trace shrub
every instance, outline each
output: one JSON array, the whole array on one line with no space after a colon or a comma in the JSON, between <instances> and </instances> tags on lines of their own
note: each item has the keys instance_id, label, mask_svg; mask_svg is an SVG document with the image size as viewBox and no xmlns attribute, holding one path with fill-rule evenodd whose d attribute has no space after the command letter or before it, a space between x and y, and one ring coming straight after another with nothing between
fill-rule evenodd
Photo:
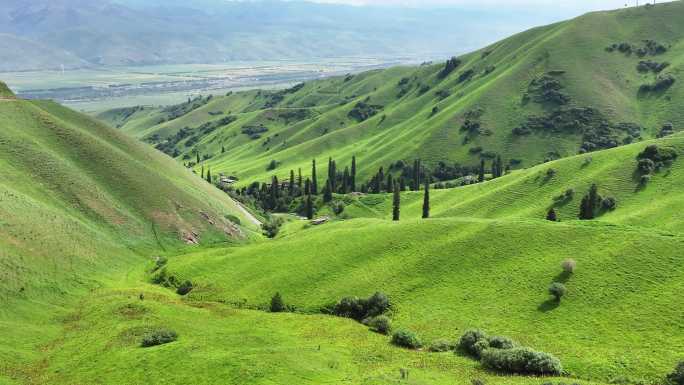
<instances>
[{"instance_id":1,"label":"shrub","mask_svg":"<svg viewBox=\"0 0 684 385\"><path fill-rule=\"evenodd\" d=\"M518 347L510 349L490 349L483 352L481 360L482 364L487 368L500 372L515 374L559 375L562 373L562 366L560 361L552 355L542 352L538 352L526 347Z\"/></svg>"},{"instance_id":2,"label":"shrub","mask_svg":"<svg viewBox=\"0 0 684 385\"><path fill-rule=\"evenodd\" d=\"M519 345L513 340L507 337L503 336L493 336L489 338L489 347L497 349L511 349Z\"/></svg>"},{"instance_id":3,"label":"shrub","mask_svg":"<svg viewBox=\"0 0 684 385\"><path fill-rule=\"evenodd\" d=\"M555 283L552 283L548 290L551 295L555 297L556 301L560 301L562 297L566 294L567 289L566 288L563 284L558 282L553 282Z\"/></svg>"},{"instance_id":4,"label":"shrub","mask_svg":"<svg viewBox=\"0 0 684 385\"><path fill-rule=\"evenodd\" d=\"M366 324L374 331L381 334L388 335L391 331L392 328L391 321L387 316L382 315L371 318Z\"/></svg>"},{"instance_id":5,"label":"shrub","mask_svg":"<svg viewBox=\"0 0 684 385\"><path fill-rule=\"evenodd\" d=\"M193 287L193 285L191 281L187 280L180 285L178 287L176 293L182 296L186 295L192 291Z\"/></svg>"},{"instance_id":6,"label":"shrub","mask_svg":"<svg viewBox=\"0 0 684 385\"><path fill-rule=\"evenodd\" d=\"M555 169L551 168L547 170L546 174L548 178L551 178L556 175L557 171Z\"/></svg>"},{"instance_id":7,"label":"shrub","mask_svg":"<svg viewBox=\"0 0 684 385\"><path fill-rule=\"evenodd\" d=\"M397 346L403 347L411 349L419 349L422 345L420 340L415 333L409 331L403 330L399 330L392 335L391 343Z\"/></svg>"},{"instance_id":8,"label":"shrub","mask_svg":"<svg viewBox=\"0 0 684 385\"><path fill-rule=\"evenodd\" d=\"M354 319L358 321L368 318L376 317L388 310L390 306L389 298L384 293L377 292L367 299L363 299L356 297L345 297L332 307L332 313L338 316Z\"/></svg>"},{"instance_id":9,"label":"shrub","mask_svg":"<svg viewBox=\"0 0 684 385\"><path fill-rule=\"evenodd\" d=\"M484 351L490 348L490 345L488 340L478 340L473 347L474 353L475 351L474 355L479 358Z\"/></svg>"},{"instance_id":10,"label":"shrub","mask_svg":"<svg viewBox=\"0 0 684 385\"><path fill-rule=\"evenodd\" d=\"M484 331L476 329L469 329L462 335L459 341L458 346L462 351L469 354L474 356L479 357L478 351L475 345L480 341L487 341L488 337Z\"/></svg>"},{"instance_id":11,"label":"shrub","mask_svg":"<svg viewBox=\"0 0 684 385\"><path fill-rule=\"evenodd\" d=\"M150 347L169 343L177 340L177 334L175 331L168 329L157 329L145 335L142 340L141 345L143 347Z\"/></svg>"},{"instance_id":12,"label":"shrub","mask_svg":"<svg viewBox=\"0 0 684 385\"><path fill-rule=\"evenodd\" d=\"M561 264L562 269L567 273L571 273L570 274L574 273L574 272L576 268L576 261L573 259L565 259Z\"/></svg>"},{"instance_id":13,"label":"shrub","mask_svg":"<svg viewBox=\"0 0 684 385\"><path fill-rule=\"evenodd\" d=\"M278 291L272 298L270 304L269 310L275 313L279 312L283 312L287 309L281 295Z\"/></svg>"},{"instance_id":14,"label":"shrub","mask_svg":"<svg viewBox=\"0 0 684 385\"><path fill-rule=\"evenodd\" d=\"M602 208L605 210L611 211L616 209L617 207L617 202L615 198L613 197L607 197L602 200Z\"/></svg>"},{"instance_id":15,"label":"shrub","mask_svg":"<svg viewBox=\"0 0 684 385\"><path fill-rule=\"evenodd\" d=\"M280 228L284 221L280 218L276 218L267 221L262 224L262 229L265 235L269 238L275 238L279 232Z\"/></svg>"},{"instance_id":16,"label":"shrub","mask_svg":"<svg viewBox=\"0 0 684 385\"><path fill-rule=\"evenodd\" d=\"M672 385L684 385L684 361L680 361L675 368L674 371L667 376L667 382Z\"/></svg>"},{"instance_id":17,"label":"shrub","mask_svg":"<svg viewBox=\"0 0 684 385\"><path fill-rule=\"evenodd\" d=\"M453 350L455 347L454 343L450 341L442 339L434 341L429 347L428 350L431 352L445 352Z\"/></svg>"},{"instance_id":18,"label":"shrub","mask_svg":"<svg viewBox=\"0 0 684 385\"><path fill-rule=\"evenodd\" d=\"M640 159L638 162L638 169L641 173L646 174L650 174L654 172L656 167L656 166L654 161L650 159Z\"/></svg>"},{"instance_id":19,"label":"shrub","mask_svg":"<svg viewBox=\"0 0 684 385\"><path fill-rule=\"evenodd\" d=\"M649 183L651 179L651 175L641 175L639 183L641 187L645 186Z\"/></svg>"},{"instance_id":20,"label":"shrub","mask_svg":"<svg viewBox=\"0 0 684 385\"><path fill-rule=\"evenodd\" d=\"M276 169L278 166L278 162L275 160L271 160L268 165L266 169L267 171L271 171Z\"/></svg>"}]
</instances>

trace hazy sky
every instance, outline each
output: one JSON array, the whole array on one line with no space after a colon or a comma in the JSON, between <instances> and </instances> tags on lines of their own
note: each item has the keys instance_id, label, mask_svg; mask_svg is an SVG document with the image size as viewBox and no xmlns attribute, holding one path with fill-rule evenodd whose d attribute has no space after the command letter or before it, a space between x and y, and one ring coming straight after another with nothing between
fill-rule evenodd
<instances>
[{"instance_id":1,"label":"hazy sky","mask_svg":"<svg viewBox=\"0 0 684 385\"><path fill-rule=\"evenodd\" d=\"M309 0L324 3L338 3L358 5L399 5L416 7L427 6L455 6L471 8L526 8L531 11L544 9L561 8L568 11L577 12L585 12L595 10L600 10L622 8L626 4L635 5L637 0L474 0L367 0ZM640 0L638 4L644 4L647 0ZM667 2L662 0L656 2Z\"/></svg>"}]
</instances>

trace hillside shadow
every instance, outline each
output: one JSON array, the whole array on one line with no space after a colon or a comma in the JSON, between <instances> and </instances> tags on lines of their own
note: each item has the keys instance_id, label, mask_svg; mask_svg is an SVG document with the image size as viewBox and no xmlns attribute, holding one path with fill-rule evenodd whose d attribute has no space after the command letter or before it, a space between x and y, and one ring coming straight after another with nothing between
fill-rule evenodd
<instances>
[{"instance_id":1,"label":"hillside shadow","mask_svg":"<svg viewBox=\"0 0 684 385\"><path fill-rule=\"evenodd\" d=\"M554 299L550 299L545 301L538 306L538 311L544 312L548 312L553 310L560 306L560 301L558 301Z\"/></svg>"}]
</instances>

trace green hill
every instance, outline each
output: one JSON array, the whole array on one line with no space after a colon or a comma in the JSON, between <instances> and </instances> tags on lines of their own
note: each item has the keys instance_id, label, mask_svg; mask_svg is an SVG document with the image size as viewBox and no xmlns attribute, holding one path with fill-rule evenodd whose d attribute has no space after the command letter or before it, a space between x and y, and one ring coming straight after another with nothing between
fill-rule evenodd
<instances>
[{"instance_id":1,"label":"green hill","mask_svg":"<svg viewBox=\"0 0 684 385\"><path fill-rule=\"evenodd\" d=\"M191 101L180 106L105 114L104 118L183 161L194 162L196 152L209 158L205 163L214 169L236 175L245 183L268 180L271 174L265 168L272 159L281 164L274 172L285 178L290 169L302 168L308 174L310 158L333 158L346 163L354 153L360 159L362 176L366 178L381 166L386 167L399 160L410 161L417 157L433 168L439 161L474 166L499 154L514 168L528 167L540 162L657 136L665 123L672 123L676 131L684 125L681 102L684 98L681 78L677 79L684 63L684 28L679 21L684 15L684 2L673 2L659 5L588 14L579 18L527 31L452 61L449 73L444 63L374 71L357 75L309 82L303 86L276 92L253 91Z\"/></svg>"},{"instance_id":2,"label":"green hill","mask_svg":"<svg viewBox=\"0 0 684 385\"><path fill-rule=\"evenodd\" d=\"M562 160L524 170L484 184L446 190L434 190L431 199L434 219L420 220L423 193L403 193L402 220L398 223L380 219L352 219L284 234L278 241L238 248L204 251L173 260L169 265L174 273L198 284L190 297L196 300L262 305L277 291L302 312L314 312L345 296L366 296L380 289L392 298L394 326L413 330L429 341L445 338L453 339L468 328L476 327L503 334L559 356L573 377L596 381L652 382L663 376L682 354L681 311L675 305L684 286L684 272L679 250L684 244L684 226L679 215L684 197L682 159L654 174L646 186L639 187L636 178L637 156L647 145L642 143L595 153L588 164L586 155ZM580 200L592 183L598 183L600 194L617 198L617 208L592 221L576 220ZM377 202L378 195L362 196L346 210L351 215L362 212L357 206L373 206L381 218L391 219L391 200ZM554 281L564 282L570 292L560 305L549 299L546 289ZM649 143L684 154L684 137L676 136ZM560 265L566 258L576 259L578 268L574 274L563 274ZM555 224L544 219L549 207L555 204L563 221ZM552 199L570 189L577 191L572 199L560 201Z\"/></svg>"},{"instance_id":3,"label":"green hill","mask_svg":"<svg viewBox=\"0 0 684 385\"><path fill-rule=\"evenodd\" d=\"M0 101L0 273L0 332L3 336L0 346L0 383L4 383L8 368L19 362L25 363L40 358L40 347L56 338L62 326L58 318L71 310L80 296L108 282L117 280L134 266L143 264L159 253L169 253L186 248L188 243L206 245L244 240L252 235L250 224L232 200L164 155L92 119L50 102L6 99ZM12 95L3 84L0 90L3 99ZM243 228L231 222L228 218L242 218Z\"/></svg>"},{"instance_id":4,"label":"green hill","mask_svg":"<svg viewBox=\"0 0 684 385\"><path fill-rule=\"evenodd\" d=\"M13 99L16 97L13 93L5 83L1 82L0 83L0 98Z\"/></svg>"}]
</instances>

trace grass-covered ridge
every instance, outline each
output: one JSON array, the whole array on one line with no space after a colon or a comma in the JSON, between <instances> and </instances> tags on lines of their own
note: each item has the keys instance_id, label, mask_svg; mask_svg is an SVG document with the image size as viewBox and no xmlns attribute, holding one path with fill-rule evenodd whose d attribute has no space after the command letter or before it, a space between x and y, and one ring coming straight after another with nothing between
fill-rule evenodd
<instances>
[{"instance_id":1,"label":"grass-covered ridge","mask_svg":"<svg viewBox=\"0 0 684 385\"><path fill-rule=\"evenodd\" d=\"M212 244L239 241L252 235L248 220L243 220L245 227L238 226L226 219L226 215L243 217L232 200L167 157L93 119L50 102L34 102L19 100L0 100L0 256L0 333L3 337L0 347L0 379L12 373L18 363L26 364L40 358L40 346L55 338L60 326L54 319L67 311L77 296L103 284L159 253L178 250L188 243Z\"/></svg>"},{"instance_id":2,"label":"grass-covered ridge","mask_svg":"<svg viewBox=\"0 0 684 385\"><path fill-rule=\"evenodd\" d=\"M420 158L430 167L441 161L477 166L481 158L499 154L516 168L528 167L544 160L574 155L581 149L593 150L658 136L664 124L672 123L676 131L684 125L682 114L682 80L677 79L682 64L684 28L679 21L684 15L684 2L673 2L652 6L593 13L572 20L530 30L459 58L448 67L443 63L397 68L311 82L285 91L248 91L206 100L192 100L184 105L161 109L149 108L105 113L102 117L186 162L195 162L196 153L210 158L203 163L216 171L240 177L242 182L267 181L272 173L265 168L272 159L280 163L275 171L282 180L291 169L301 168L308 176L310 158L349 160L354 153L360 160L361 178L367 178L381 166L386 167L396 161ZM661 85L651 91L640 91L644 85Z\"/></svg>"},{"instance_id":3,"label":"grass-covered ridge","mask_svg":"<svg viewBox=\"0 0 684 385\"><path fill-rule=\"evenodd\" d=\"M9 99L14 99L15 95L14 94L4 82L0 82L0 98Z\"/></svg>"}]
</instances>

